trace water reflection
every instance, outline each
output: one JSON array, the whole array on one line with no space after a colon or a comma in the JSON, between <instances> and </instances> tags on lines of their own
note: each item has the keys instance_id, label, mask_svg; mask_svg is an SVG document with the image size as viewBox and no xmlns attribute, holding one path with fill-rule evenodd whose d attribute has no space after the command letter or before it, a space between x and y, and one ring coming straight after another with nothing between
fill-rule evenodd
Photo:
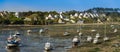
<instances>
[{"instance_id":1,"label":"water reflection","mask_svg":"<svg viewBox=\"0 0 120 52\"><path fill-rule=\"evenodd\" d=\"M7 52L20 52L20 48L18 47L13 47L15 48L11 48L7 49Z\"/></svg>"}]
</instances>

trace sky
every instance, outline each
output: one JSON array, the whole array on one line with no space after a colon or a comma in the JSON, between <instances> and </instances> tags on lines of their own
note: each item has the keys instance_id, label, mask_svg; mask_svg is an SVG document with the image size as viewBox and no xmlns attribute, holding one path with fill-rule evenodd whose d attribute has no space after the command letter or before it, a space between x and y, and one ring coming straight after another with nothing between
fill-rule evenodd
<instances>
[{"instance_id":1,"label":"sky","mask_svg":"<svg viewBox=\"0 0 120 52\"><path fill-rule=\"evenodd\" d=\"M74 10L81 11L96 7L111 8L120 8L120 0L0 0L0 11L6 10L7 11L16 11L14 12L21 11L31 11L29 10L36 11L65 11Z\"/></svg>"}]
</instances>

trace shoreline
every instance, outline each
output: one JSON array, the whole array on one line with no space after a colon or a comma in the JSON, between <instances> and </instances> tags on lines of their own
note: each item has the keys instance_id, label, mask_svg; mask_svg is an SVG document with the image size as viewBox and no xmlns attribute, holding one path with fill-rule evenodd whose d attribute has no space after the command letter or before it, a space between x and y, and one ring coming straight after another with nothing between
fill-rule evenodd
<instances>
[{"instance_id":1,"label":"shoreline","mask_svg":"<svg viewBox=\"0 0 120 52\"><path fill-rule=\"evenodd\" d=\"M44 25L23 25L25 24L19 25L0 25L0 27L6 26L10 26L8 27L13 26L19 26L17 27L22 26L27 26L25 27L30 26L62 26L75 25L104 25L104 23L87 23L83 24L56 24ZM120 25L120 22L116 22L112 23L105 23L108 24L116 24Z\"/></svg>"}]
</instances>

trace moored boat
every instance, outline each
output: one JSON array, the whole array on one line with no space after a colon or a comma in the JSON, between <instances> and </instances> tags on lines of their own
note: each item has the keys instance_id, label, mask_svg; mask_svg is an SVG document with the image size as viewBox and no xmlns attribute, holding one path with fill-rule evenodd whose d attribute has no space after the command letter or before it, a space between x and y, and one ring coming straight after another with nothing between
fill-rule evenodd
<instances>
[{"instance_id":1,"label":"moored boat","mask_svg":"<svg viewBox=\"0 0 120 52\"><path fill-rule=\"evenodd\" d=\"M46 42L45 45L44 49L46 50L44 51L48 51L52 50L52 46L50 42Z\"/></svg>"}]
</instances>

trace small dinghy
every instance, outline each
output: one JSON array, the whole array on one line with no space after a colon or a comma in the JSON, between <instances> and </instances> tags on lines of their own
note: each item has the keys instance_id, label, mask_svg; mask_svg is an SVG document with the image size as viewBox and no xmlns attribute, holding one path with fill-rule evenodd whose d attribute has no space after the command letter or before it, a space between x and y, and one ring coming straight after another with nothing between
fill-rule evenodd
<instances>
[{"instance_id":1,"label":"small dinghy","mask_svg":"<svg viewBox=\"0 0 120 52\"><path fill-rule=\"evenodd\" d=\"M53 48L50 42L46 42L45 45L44 49L46 50L44 51L49 51L53 49Z\"/></svg>"},{"instance_id":2,"label":"small dinghy","mask_svg":"<svg viewBox=\"0 0 120 52\"><path fill-rule=\"evenodd\" d=\"M104 41L108 41L109 39L109 37L104 37L103 39Z\"/></svg>"},{"instance_id":3,"label":"small dinghy","mask_svg":"<svg viewBox=\"0 0 120 52\"><path fill-rule=\"evenodd\" d=\"M64 32L63 36L64 35L65 36L69 36L71 34L68 32Z\"/></svg>"}]
</instances>

